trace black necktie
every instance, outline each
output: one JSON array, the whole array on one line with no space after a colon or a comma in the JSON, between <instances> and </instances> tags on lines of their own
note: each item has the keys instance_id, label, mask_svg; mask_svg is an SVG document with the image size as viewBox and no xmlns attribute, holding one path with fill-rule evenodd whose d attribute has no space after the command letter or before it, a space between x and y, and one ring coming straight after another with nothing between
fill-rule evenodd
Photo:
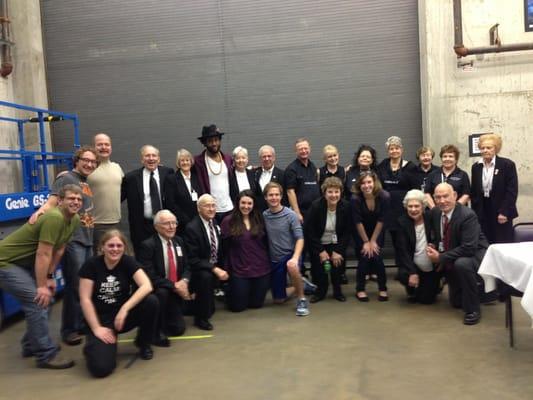
<instances>
[{"instance_id":1,"label":"black necktie","mask_svg":"<svg viewBox=\"0 0 533 400\"><path fill-rule=\"evenodd\" d=\"M154 173L153 170L150 174L149 184L150 192L150 196L152 208L152 214L154 215L159 211L161 210L161 202L159 193L159 189L156 181L154 177Z\"/></svg>"}]
</instances>

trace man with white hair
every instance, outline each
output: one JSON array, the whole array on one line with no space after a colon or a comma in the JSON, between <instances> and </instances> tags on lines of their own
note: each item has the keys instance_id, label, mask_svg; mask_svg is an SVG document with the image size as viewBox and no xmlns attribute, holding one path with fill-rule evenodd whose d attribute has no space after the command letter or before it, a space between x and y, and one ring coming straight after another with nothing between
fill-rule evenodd
<instances>
[{"instance_id":1,"label":"man with white hair","mask_svg":"<svg viewBox=\"0 0 533 400\"><path fill-rule=\"evenodd\" d=\"M158 298L160 306L157 335L152 343L157 346L170 347L170 342L167 336L181 336L185 330L185 323L182 310L182 301L191 299L188 286L191 276L188 264L184 242L176 233L178 222L174 214L167 209L158 211L154 217L154 227L157 233L142 242L136 257L151 280L154 289L154 293Z\"/></svg>"},{"instance_id":2,"label":"man with white hair","mask_svg":"<svg viewBox=\"0 0 533 400\"><path fill-rule=\"evenodd\" d=\"M469 208L457 202L457 194L449 183L441 183L436 186L433 196L436 206L431 211L431 222L434 235L434 242L427 247L427 254L432 263L439 264L448 281L450 303L454 307L464 309L464 325L476 325L481 318L477 271L488 246L486 239L481 230L476 214Z\"/></svg>"},{"instance_id":3,"label":"man with white hair","mask_svg":"<svg viewBox=\"0 0 533 400\"><path fill-rule=\"evenodd\" d=\"M208 194L203 194L198 200L197 205L199 215L193 218L186 227L184 235L191 275L190 289L194 296L194 305L195 325L202 330L212 330L213 326L209 320L215 311L214 298L214 288L216 280L227 281L229 277L228 273L220 266L222 262L222 250L220 230L215 218L217 208L215 198Z\"/></svg>"},{"instance_id":4,"label":"man with white hair","mask_svg":"<svg viewBox=\"0 0 533 400\"><path fill-rule=\"evenodd\" d=\"M262 145L258 151L258 155L261 165L261 166L255 169L254 174L256 200L259 210L263 211L267 209L268 207L263 195L263 191L266 185L270 182L277 182L284 188L284 170L281 169L275 166L276 156L275 149L269 145ZM282 201L284 205L288 205L284 197Z\"/></svg>"},{"instance_id":5,"label":"man with white hair","mask_svg":"<svg viewBox=\"0 0 533 400\"><path fill-rule=\"evenodd\" d=\"M172 168L165 167L160 165L160 157L159 150L153 146L149 145L145 145L140 149L141 160L143 167L132 171L125 175L122 181L121 190L121 201L127 200L128 212L128 219L130 231L130 236L135 252L139 250L141 242L155 233L153 222L154 215L163 207L164 201L162 188L166 175L173 174Z\"/></svg>"}]
</instances>

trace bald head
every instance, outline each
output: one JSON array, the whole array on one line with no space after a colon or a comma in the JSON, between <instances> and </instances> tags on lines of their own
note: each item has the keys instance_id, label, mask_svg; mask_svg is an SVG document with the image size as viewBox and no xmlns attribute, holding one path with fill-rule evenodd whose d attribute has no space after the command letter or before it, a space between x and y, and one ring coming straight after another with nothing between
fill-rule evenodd
<instances>
[{"instance_id":1,"label":"bald head","mask_svg":"<svg viewBox=\"0 0 533 400\"><path fill-rule=\"evenodd\" d=\"M109 160L112 152L112 148L111 139L107 134L103 133L97 133L93 139L94 146L96 150L98 157L100 161L105 161Z\"/></svg>"},{"instance_id":2,"label":"bald head","mask_svg":"<svg viewBox=\"0 0 533 400\"><path fill-rule=\"evenodd\" d=\"M433 197L436 205L443 213L447 214L453 210L455 206L457 199L457 194L454 189L450 184L446 183L439 183L435 188Z\"/></svg>"}]
</instances>

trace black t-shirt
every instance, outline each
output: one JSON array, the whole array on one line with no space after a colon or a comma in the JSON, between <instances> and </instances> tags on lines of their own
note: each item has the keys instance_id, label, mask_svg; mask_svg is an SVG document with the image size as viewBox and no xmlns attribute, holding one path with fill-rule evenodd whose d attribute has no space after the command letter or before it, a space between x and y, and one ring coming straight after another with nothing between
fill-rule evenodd
<instances>
[{"instance_id":1,"label":"black t-shirt","mask_svg":"<svg viewBox=\"0 0 533 400\"><path fill-rule=\"evenodd\" d=\"M470 195L470 181L468 176L466 172L458 167L456 167L452 173L447 176L446 177L442 171L442 168L439 168L433 172L429 175L426 181L425 192L433 195L436 186L441 183L445 182L451 185L456 193L458 199L465 194Z\"/></svg>"},{"instance_id":2,"label":"black t-shirt","mask_svg":"<svg viewBox=\"0 0 533 400\"><path fill-rule=\"evenodd\" d=\"M285 172L285 181L287 189L294 189L297 197L298 205L301 211L307 210L315 199L320 197L321 195L317 179L317 170L315 165L310 160L305 167L297 158L288 166Z\"/></svg>"},{"instance_id":3,"label":"black t-shirt","mask_svg":"<svg viewBox=\"0 0 533 400\"><path fill-rule=\"evenodd\" d=\"M133 276L140 267L139 263L131 256L124 255L116 266L112 269L107 268L104 261L104 257L101 255L90 258L86 261L81 268L79 274L80 278L84 278L92 280L94 284L92 299L96 312L102 323L112 320L118 312L120 308L130 297L132 284L134 283Z\"/></svg>"},{"instance_id":4,"label":"black t-shirt","mask_svg":"<svg viewBox=\"0 0 533 400\"><path fill-rule=\"evenodd\" d=\"M345 177L345 171L343 167L341 166L337 166L337 171L334 173L332 173L328 170L327 165L325 165L319 169L319 188L320 188L325 180L326 179L330 177L336 177L340 179L342 183L344 183Z\"/></svg>"},{"instance_id":5,"label":"black t-shirt","mask_svg":"<svg viewBox=\"0 0 533 400\"><path fill-rule=\"evenodd\" d=\"M425 189L427 182L428 177L429 179L430 174L439 169L438 167L432 164L429 170L425 172L419 164L409 176L410 181L409 185L411 189L418 189L425 193Z\"/></svg>"}]
</instances>

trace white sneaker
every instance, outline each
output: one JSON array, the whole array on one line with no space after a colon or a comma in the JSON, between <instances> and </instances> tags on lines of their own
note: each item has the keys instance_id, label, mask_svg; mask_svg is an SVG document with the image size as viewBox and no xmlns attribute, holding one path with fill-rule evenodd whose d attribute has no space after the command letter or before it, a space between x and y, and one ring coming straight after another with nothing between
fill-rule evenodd
<instances>
[{"instance_id":1,"label":"white sneaker","mask_svg":"<svg viewBox=\"0 0 533 400\"><path fill-rule=\"evenodd\" d=\"M298 300L296 307L296 315L299 316L305 316L309 315L310 311L309 310L308 300L306 298L302 298Z\"/></svg>"}]
</instances>

